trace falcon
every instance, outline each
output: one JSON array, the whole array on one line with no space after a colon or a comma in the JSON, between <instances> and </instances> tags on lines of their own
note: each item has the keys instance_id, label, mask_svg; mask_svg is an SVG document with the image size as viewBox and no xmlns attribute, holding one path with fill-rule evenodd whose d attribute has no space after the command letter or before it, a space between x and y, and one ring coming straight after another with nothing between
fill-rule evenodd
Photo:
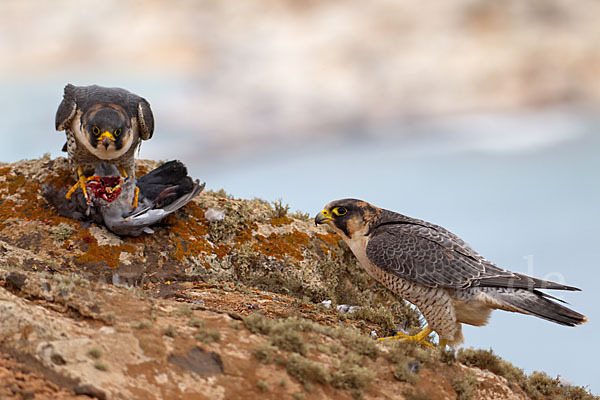
<instances>
[{"instance_id":1,"label":"falcon","mask_svg":"<svg viewBox=\"0 0 600 400\"><path fill-rule=\"evenodd\" d=\"M95 85L89 86L75 86L68 83L64 89L64 95L56 113L55 126L57 131L65 130L67 141L62 149L68 153L69 164L78 182L67 193L68 200L79 186L87 202L91 201L86 191L84 168L89 167L93 169L101 162L109 162L118 167L121 174L126 177L135 175L134 153L143 140L151 139L154 128L154 120L150 105L145 99L121 88L108 88Z\"/></svg>"},{"instance_id":2,"label":"falcon","mask_svg":"<svg viewBox=\"0 0 600 400\"><path fill-rule=\"evenodd\" d=\"M462 323L481 327L486 324L492 310L497 309L531 315L566 326L574 326L587 322L586 317L558 303L562 301L537 289L550 289L576 291L581 289L516 273L500 268L480 255L459 237L440 226L377 207L358 199L344 199L331 202L315 217L315 224L327 224L343 238L368 274L394 293L415 305L420 310L428 325L418 334L411 336L399 332L394 338L432 346L426 339L433 331L440 337L440 345L457 345L463 342Z\"/></svg>"}]
</instances>

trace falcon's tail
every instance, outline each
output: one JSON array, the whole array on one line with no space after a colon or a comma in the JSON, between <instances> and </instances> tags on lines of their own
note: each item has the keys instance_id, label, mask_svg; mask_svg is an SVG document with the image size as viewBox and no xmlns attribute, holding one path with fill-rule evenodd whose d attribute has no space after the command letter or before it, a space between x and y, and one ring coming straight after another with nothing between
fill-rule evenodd
<instances>
[{"instance_id":1,"label":"falcon's tail","mask_svg":"<svg viewBox=\"0 0 600 400\"><path fill-rule=\"evenodd\" d=\"M537 290L515 289L505 290L488 291L486 294L494 300L498 308L508 311L518 312L535 316L559 324L569 326L575 326L587 322L587 317L558 303L564 301Z\"/></svg>"}]
</instances>

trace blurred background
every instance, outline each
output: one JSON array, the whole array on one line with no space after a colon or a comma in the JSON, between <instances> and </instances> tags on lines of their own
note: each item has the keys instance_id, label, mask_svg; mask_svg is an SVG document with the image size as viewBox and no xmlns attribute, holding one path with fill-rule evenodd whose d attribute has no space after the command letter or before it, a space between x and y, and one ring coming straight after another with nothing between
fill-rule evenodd
<instances>
[{"instance_id":1,"label":"blurred background","mask_svg":"<svg viewBox=\"0 0 600 400\"><path fill-rule=\"evenodd\" d=\"M583 292L558 294L591 320L578 328L560 327L539 319L502 312L494 313L487 328L465 328L466 345L493 350L529 373L538 369L600 392L598 335L600 270L597 228L600 223L598 173L600 166L599 106L600 100L600 3L594 0L505 0L462 0L422 2L403 0L259 0L251 1L187 0L23 1L9 0L0 3L0 162L40 157L47 152L60 157L65 133L54 132L54 115L66 83L123 87L150 100L156 121L155 137L142 145L140 157L159 160L180 159L188 165L191 175L206 181L210 189L223 189L237 197L279 200L314 216L330 200L352 197L442 225L461 236L483 255L506 268L581 287Z\"/></svg>"}]
</instances>

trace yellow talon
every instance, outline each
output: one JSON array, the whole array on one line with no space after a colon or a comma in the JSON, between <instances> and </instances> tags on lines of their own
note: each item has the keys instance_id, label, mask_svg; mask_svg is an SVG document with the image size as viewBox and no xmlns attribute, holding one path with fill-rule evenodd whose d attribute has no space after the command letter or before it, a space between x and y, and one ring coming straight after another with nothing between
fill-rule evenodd
<instances>
[{"instance_id":1,"label":"yellow talon","mask_svg":"<svg viewBox=\"0 0 600 400\"><path fill-rule=\"evenodd\" d=\"M389 340L396 340L418 344L425 347L435 348L435 346L425 340L429 334L434 331L428 326L420 332L415 335L411 336L406 334L402 332L398 332L395 336L381 338L377 339L380 341Z\"/></svg>"},{"instance_id":2,"label":"yellow talon","mask_svg":"<svg viewBox=\"0 0 600 400\"><path fill-rule=\"evenodd\" d=\"M134 194L133 205L132 203L133 208L137 208L138 206L139 188L136 186Z\"/></svg>"},{"instance_id":3,"label":"yellow talon","mask_svg":"<svg viewBox=\"0 0 600 400\"><path fill-rule=\"evenodd\" d=\"M124 167L123 166L119 166L121 167L118 167L119 171L124 178L127 178L128 176L128 174L126 172Z\"/></svg>"},{"instance_id":4,"label":"yellow talon","mask_svg":"<svg viewBox=\"0 0 600 400\"><path fill-rule=\"evenodd\" d=\"M76 190L80 186L82 190L87 203L89 204L90 200L87 193L86 186L87 179L83 173L82 167L78 167L77 171L78 177L78 181L67 193L65 197L70 200L72 196L72 195Z\"/></svg>"},{"instance_id":5,"label":"yellow talon","mask_svg":"<svg viewBox=\"0 0 600 400\"><path fill-rule=\"evenodd\" d=\"M66 199L70 200L72 196L72 195L80 185L78 180L78 182L74 185L72 186L65 196L66 198Z\"/></svg>"}]
</instances>

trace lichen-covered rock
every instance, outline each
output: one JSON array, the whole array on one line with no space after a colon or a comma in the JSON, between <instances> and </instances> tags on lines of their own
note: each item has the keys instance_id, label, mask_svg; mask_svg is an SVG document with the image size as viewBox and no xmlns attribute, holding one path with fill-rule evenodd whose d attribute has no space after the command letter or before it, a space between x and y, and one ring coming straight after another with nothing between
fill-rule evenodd
<instances>
[{"instance_id":1,"label":"lichen-covered rock","mask_svg":"<svg viewBox=\"0 0 600 400\"><path fill-rule=\"evenodd\" d=\"M299 214L288 215L286 207L257 199L247 200L234 199L221 191L204 193L177 213L170 216L152 234L134 238L117 236L102 226L83 223L58 216L40 195L40 187L47 183L57 186L67 186L73 183L65 158L51 159L46 157L38 160L24 161L0 167L0 215L5 216L0 224L0 245L10 249L10 258L6 252L0 252L0 261L32 271L49 270L65 273L77 272L92 281L115 282L140 287L153 287L162 283L200 280L208 282L234 281L279 293L287 294L317 302L330 299L337 303L356 305L394 305L397 325L407 320L409 327L418 326L418 319L400 300L371 280L362 270L343 242L334 234L314 225L308 218ZM203 214L209 209L224 211L226 217L222 221L209 222ZM138 161L138 175L157 167L154 161ZM387 324L382 335L395 328L392 324Z\"/></svg>"},{"instance_id":2,"label":"lichen-covered rock","mask_svg":"<svg viewBox=\"0 0 600 400\"><path fill-rule=\"evenodd\" d=\"M220 399L257 398L336 399L463 399L474 398L515 399L594 399L582 388L560 388L558 382L540 373L528 377L490 352L472 350L461 352L425 350L409 344L373 341L370 331L386 334L402 323L412 330L420 328L418 313L367 277L338 237L315 226L302 214L291 215L282 203L233 199L222 192L207 192L171 216L150 235L122 239L100 226L58 217L38 193L42 184L67 185L73 183L65 160L45 158L0 166L0 373L2 398L71 398ZM357 312L342 314L319 303L327 298L334 304L361 305ZM203 213L210 208L225 212L224 220L209 222ZM138 173L152 169L157 163L141 161Z\"/></svg>"}]
</instances>

